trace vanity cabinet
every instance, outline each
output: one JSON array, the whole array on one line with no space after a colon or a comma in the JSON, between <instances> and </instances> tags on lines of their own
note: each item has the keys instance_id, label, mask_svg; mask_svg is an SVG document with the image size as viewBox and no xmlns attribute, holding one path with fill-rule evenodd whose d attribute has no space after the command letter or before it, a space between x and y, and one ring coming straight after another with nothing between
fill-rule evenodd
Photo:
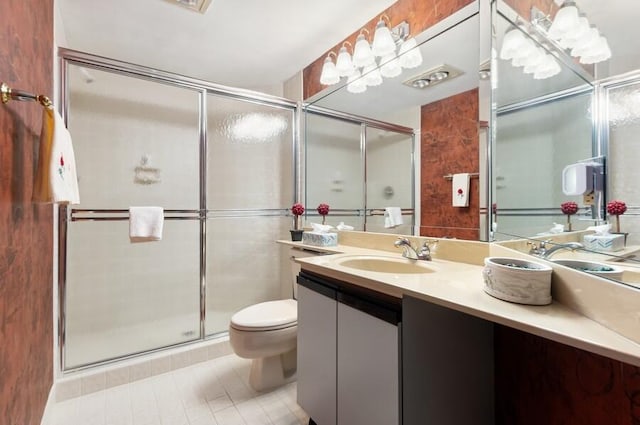
<instances>
[{"instance_id":1,"label":"vanity cabinet","mask_svg":"<svg viewBox=\"0 0 640 425\"><path fill-rule=\"evenodd\" d=\"M402 334L402 407L403 425L439 424L444 425L494 425L493 323L478 318L414 298L405 296L402 302L403 323Z\"/></svg>"},{"instance_id":2,"label":"vanity cabinet","mask_svg":"<svg viewBox=\"0 0 640 425\"><path fill-rule=\"evenodd\" d=\"M399 300L303 271L298 278L298 403L309 415L317 425L400 425L400 379L399 330L401 306Z\"/></svg>"}]
</instances>

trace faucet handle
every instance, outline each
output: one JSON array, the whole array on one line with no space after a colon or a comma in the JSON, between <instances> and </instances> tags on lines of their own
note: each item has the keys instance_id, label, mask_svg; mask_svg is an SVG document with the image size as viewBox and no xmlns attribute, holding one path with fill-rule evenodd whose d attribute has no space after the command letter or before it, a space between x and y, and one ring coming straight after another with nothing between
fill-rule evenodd
<instances>
[{"instance_id":1,"label":"faucet handle","mask_svg":"<svg viewBox=\"0 0 640 425\"><path fill-rule=\"evenodd\" d=\"M531 247L530 248L528 253L531 254L538 254L539 252L539 247L536 243L527 241L526 244Z\"/></svg>"}]
</instances>

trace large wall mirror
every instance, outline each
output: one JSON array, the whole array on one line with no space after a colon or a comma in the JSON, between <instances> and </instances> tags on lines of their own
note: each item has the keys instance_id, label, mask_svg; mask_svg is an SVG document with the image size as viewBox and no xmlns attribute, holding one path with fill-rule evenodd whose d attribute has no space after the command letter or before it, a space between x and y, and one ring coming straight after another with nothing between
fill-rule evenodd
<instances>
[{"instance_id":1,"label":"large wall mirror","mask_svg":"<svg viewBox=\"0 0 640 425\"><path fill-rule=\"evenodd\" d=\"M492 86L493 118L491 195L493 240L521 239L530 242L512 245L528 252L579 269L640 287L640 191L637 187L640 150L638 142L640 93L640 53L633 47L640 34L636 24L640 18L640 9L633 0L602 2L595 0L577 0L578 19L583 18L607 40L612 56L601 51L598 57L588 56L588 37L579 37L580 32L560 35L553 26L559 7L554 1L497 0L493 4L493 79ZM606 205L615 200L623 201L627 208L617 218ZM589 227L611 223L614 236L600 235ZM546 70L541 64L546 60L553 62ZM561 244L574 249L552 249ZM584 175L588 183L582 185Z\"/></svg>"},{"instance_id":2,"label":"large wall mirror","mask_svg":"<svg viewBox=\"0 0 640 425\"><path fill-rule=\"evenodd\" d=\"M364 230L408 234L418 234L419 228L401 227L387 230L383 225L380 211L389 206L400 206L405 214L405 224L419 219L421 205L419 140L425 105L475 89L479 87L480 47L479 37L480 21L480 2L473 2L419 34L410 33L416 39L422 62L418 67L404 69L394 77L385 77L380 85L367 86L365 91L356 93L351 90L345 78L338 84L326 88L311 98L306 115L306 183L306 198L310 208L327 198L339 208L353 209L364 195L366 205ZM364 175L365 190L349 192L352 180L358 182L353 173ZM353 125L348 117L365 117L368 122L361 127ZM343 117L323 117L321 111L338 111ZM450 132L456 132L456 111L451 114ZM443 69L449 77L439 81L437 73ZM362 219L351 219L357 228L363 229ZM366 144L365 154L360 149L364 140ZM347 171L338 168L341 164L351 170ZM410 137L408 131L413 131L416 137ZM478 169L470 170L478 176ZM320 184L316 182L322 179L327 180ZM476 115L473 125L479 120Z\"/></svg>"}]
</instances>

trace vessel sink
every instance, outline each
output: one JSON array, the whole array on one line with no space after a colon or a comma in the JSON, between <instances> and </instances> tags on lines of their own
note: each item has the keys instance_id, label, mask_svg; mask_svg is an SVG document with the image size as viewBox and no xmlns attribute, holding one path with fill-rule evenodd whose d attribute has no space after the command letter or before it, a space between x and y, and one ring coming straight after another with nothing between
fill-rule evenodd
<instances>
[{"instance_id":1,"label":"vessel sink","mask_svg":"<svg viewBox=\"0 0 640 425\"><path fill-rule=\"evenodd\" d=\"M622 280L623 272L621 268L597 262L591 261L560 259L553 259L552 262L581 271L607 278L618 280Z\"/></svg>"},{"instance_id":2,"label":"vessel sink","mask_svg":"<svg viewBox=\"0 0 640 425\"><path fill-rule=\"evenodd\" d=\"M404 258L398 258L378 256L371 256L360 255L356 256L347 256L336 260L335 264L343 267L372 272L399 274L416 274L431 273L435 270L429 266L427 262L420 260L412 260Z\"/></svg>"}]
</instances>

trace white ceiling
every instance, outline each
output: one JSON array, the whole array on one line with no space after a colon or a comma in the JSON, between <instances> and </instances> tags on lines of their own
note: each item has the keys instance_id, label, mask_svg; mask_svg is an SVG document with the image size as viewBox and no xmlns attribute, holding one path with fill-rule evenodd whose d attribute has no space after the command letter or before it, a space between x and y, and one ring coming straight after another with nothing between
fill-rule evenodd
<instances>
[{"instance_id":1,"label":"white ceiling","mask_svg":"<svg viewBox=\"0 0 640 425\"><path fill-rule=\"evenodd\" d=\"M205 15L200 14L163 0L55 0L60 12L66 43L65 47L235 87L256 88L281 84L396 1L392 0L214 0Z\"/></svg>"}]
</instances>

